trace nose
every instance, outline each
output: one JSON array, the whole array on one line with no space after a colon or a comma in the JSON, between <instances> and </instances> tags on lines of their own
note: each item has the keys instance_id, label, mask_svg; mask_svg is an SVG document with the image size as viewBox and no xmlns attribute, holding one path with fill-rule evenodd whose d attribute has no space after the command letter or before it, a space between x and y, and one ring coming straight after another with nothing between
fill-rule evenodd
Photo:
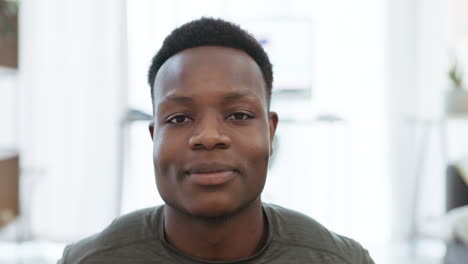
<instances>
[{"instance_id":1,"label":"nose","mask_svg":"<svg viewBox=\"0 0 468 264\"><path fill-rule=\"evenodd\" d=\"M200 121L200 123L195 129L192 135L189 140L189 144L192 149L205 149L210 150L218 148L223 149L229 148L231 144L231 138L224 132L222 122L214 118L205 118L204 120Z\"/></svg>"}]
</instances>

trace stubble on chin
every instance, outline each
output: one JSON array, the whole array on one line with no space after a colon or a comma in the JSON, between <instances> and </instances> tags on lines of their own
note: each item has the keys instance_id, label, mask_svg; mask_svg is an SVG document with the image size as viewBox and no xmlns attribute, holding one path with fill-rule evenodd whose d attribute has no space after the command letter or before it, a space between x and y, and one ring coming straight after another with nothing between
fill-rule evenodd
<instances>
[{"instance_id":1,"label":"stubble on chin","mask_svg":"<svg viewBox=\"0 0 468 264\"><path fill-rule=\"evenodd\" d=\"M255 205L257 203L261 205L261 198L262 197L258 196L253 199L249 201L242 204L238 207L233 210L219 210L208 212L199 212L195 211L193 212L187 209L180 205L180 204L165 200L165 206L167 206L174 210L178 213L182 215L195 221L200 221L214 223L221 223L225 222L246 210L250 207Z\"/></svg>"}]
</instances>

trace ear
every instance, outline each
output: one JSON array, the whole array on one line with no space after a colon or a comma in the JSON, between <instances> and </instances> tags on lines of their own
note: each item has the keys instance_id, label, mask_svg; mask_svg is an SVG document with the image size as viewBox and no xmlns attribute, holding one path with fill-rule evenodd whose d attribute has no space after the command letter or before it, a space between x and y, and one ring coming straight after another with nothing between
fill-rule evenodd
<instances>
[{"instance_id":1,"label":"ear","mask_svg":"<svg viewBox=\"0 0 468 264\"><path fill-rule=\"evenodd\" d=\"M154 138L154 121L151 121L149 124L149 130L152 141Z\"/></svg>"},{"instance_id":2,"label":"ear","mask_svg":"<svg viewBox=\"0 0 468 264\"><path fill-rule=\"evenodd\" d=\"M277 127L279 119L277 113L275 112L269 112L269 123L270 141L270 156L272 155L273 151L273 142Z\"/></svg>"}]
</instances>

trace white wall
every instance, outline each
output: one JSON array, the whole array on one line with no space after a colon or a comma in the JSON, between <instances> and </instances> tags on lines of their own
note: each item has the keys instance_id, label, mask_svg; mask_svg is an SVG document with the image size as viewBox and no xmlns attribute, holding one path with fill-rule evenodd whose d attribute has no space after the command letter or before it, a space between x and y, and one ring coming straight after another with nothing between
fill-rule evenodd
<instances>
[{"instance_id":1,"label":"white wall","mask_svg":"<svg viewBox=\"0 0 468 264\"><path fill-rule=\"evenodd\" d=\"M103 1L85 0L81 1L65 0L25 0L21 2L20 25L20 115L19 138L23 175L31 185L24 187L29 191L25 195L27 209L31 209L30 221L32 236L58 240L73 240L97 231L108 224L116 215L117 182L119 159L118 151L119 135L119 123L123 114L127 82L126 75L125 1L107 0Z\"/></svg>"},{"instance_id":2,"label":"white wall","mask_svg":"<svg viewBox=\"0 0 468 264\"><path fill-rule=\"evenodd\" d=\"M417 79L419 28L419 5L417 0L393 0L388 2L389 12L388 36L389 56L388 64L389 74L388 81L389 85L387 93L390 125L389 129L391 170L392 206L393 226L393 233L394 239L402 239L409 237L411 218L410 220L413 199L412 195L414 184L414 140L413 133L415 128L409 125L410 116L415 118L417 103Z\"/></svg>"}]
</instances>

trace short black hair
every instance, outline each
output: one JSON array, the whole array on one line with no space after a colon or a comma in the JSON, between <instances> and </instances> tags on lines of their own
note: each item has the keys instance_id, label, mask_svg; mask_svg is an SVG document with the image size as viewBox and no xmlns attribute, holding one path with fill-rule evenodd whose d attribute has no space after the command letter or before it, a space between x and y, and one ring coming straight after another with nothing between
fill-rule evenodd
<instances>
[{"instance_id":1,"label":"short black hair","mask_svg":"<svg viewBox=\"0 0 468 264\"><path fill-rule=\"evenodd\" d=\"M220 19L202 17L202 18L189 22L173 30L165 39L162 46L153 58L148 74L148 82L151 88L151 95L153 105L154 103L154 82L158 71L165 61L174 55L186 49L202 46L222 46L237 49L245 52L257 63L262 73L265 82L268 107L270 103L273 78L272 66L266 53L258 41L249 33L233 23Z\"/></svg>"}]
</instances>

